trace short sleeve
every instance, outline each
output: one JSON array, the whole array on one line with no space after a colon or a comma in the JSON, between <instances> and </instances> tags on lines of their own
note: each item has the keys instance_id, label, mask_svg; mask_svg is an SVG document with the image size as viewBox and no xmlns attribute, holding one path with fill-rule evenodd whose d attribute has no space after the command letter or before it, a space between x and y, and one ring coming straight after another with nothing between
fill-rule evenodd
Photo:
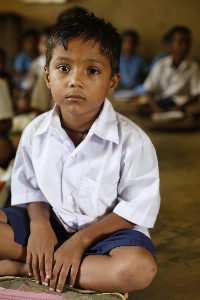
<instances>
[{"instance_id":1,"label":"short sleeve","mask_svg":"<svg viewBox=\"0 0 200 300\"><path fill-rule=\"evenodd\" d=\"M19 145L13 167L11 181L11 192L12 196L11 201L12 205L23 204L34 202L48 202L38 186L34 170L31 159L31 146L25 139L25 134L23 134L22 138Z\"/></svg>"},{"instance_id":2,"label":"short sleeve","mask_svg":"<svg viewBox=\"0 0 200 300\"><path fill-rule=\"evenodd\" d=\"M160 204L159 181L159 177L158 164L155 149L150 141L145 143L142 147L133 152L124 158L123 162L122 173L118 188L118 203L114 210L115 213L135 224L149 228L153 227L159 210Z\"/></svg>"}]
</instances>

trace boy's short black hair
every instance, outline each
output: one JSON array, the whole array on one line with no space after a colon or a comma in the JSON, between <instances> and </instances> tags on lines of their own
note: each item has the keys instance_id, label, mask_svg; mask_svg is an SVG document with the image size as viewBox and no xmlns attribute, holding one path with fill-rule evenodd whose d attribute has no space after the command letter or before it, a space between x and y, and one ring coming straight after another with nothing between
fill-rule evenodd
<instances>
[{"instance_id":1,"label":"boy's short black hair","mask_svg":"<svg viewBox=\"0 0 200 300\"><path fill-rule=\"evenodd\" d=\"M123 32L122 31L121 37L122 35L122 41L123 39L123 38L127 36L131 36L134 40L136 45L138 45L140 41L140 39L139 34L134 30L131 29L127 30Z\"/></svg>"},{"instance_id":2,"label":"boy's short black hair","mask_svg":"<svg viewBox=\"0 0 200 300\"><path fill-rule=\"evenodd\" d=\"M189 28L185 26L174 26L174 27L170 29L172 30L169 30L168 34L168 38L169 42L172 42L174 38L175 35L179 33L184 34L191 36L191 32Z\"/></svg>"},{"instance_id":3,"label":"boy's short black hair","mask_svg":"<svg viewBox=\"0 0 200 300\"><path fill-rule=\"evenodd\" d=\"M80 14L73 16L67 18L56 23L53 28L49 39L47 44L46 63L48 69L51 60L54 48L59 45L63 46L66 51L67 47L67 43L71 40L79 38L83 39L84 42L91 40L96 44L99 44L99 48L102 55L108 58L110 62L112 72L112 76L113 75L119 72L119 65L121 49L121 37L116 28L110 23L105 21L103 18L97 17L92 13L87 14Z\"/></svg>"}]
</instances>

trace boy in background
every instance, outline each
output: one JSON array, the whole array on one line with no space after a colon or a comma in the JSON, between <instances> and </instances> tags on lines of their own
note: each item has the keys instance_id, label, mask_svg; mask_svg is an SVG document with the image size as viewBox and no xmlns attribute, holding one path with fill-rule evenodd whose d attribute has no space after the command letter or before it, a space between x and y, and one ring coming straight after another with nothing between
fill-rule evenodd
<instances>
[{"instance_id":1,"label":"boy in background","mask_svg":"<svg viewBox=\"0 0 200 300\"><path fill-rule=\"evenodd\" d=\"M0 210L0 257L4 259L0 261L0 275L8 275L34 276L37 282L45 284L53 291L61 292L65 284L82 288L104 292L117 291L126 295L132 291L144 288L150 284L156 274L157 267L154 255L154 248L147 229L153 226L159 209L159 178L156 154L153 146L146 134L134 123L114 111L110 103L105 97L113 92L119 81L119 63L121 48L121 37L113 26L92 14L82 14L62 20L56 24L48 41L45 74L47 86L51 91L55 104L53 110L39 116L28 125L22 136L15 161L12 178L12 205L26 205Z\"/></svg>"},{"instance_id":2,"label":"boy in background","mask_svg":"<svg viewBox=\"0 0 200 300\"><path fill-rule=\"evenodd\" d=\"M149 113L158 113L168 111L183 111L188 118L193 118L195 114L195 110L192 114L189 113L190 107L193 103L197 103L200 95L200 72L198 64L192 60L187 58L191 43L191 33L189 29L183 26L175 26L169 33L169 49L170 55L157 62L149 74L144 83L144 88L147 93L149 102L148 105Z\"/></svg>"},{"instance_id":3,"label":"boy in background","mask_svg":"<svg viewBox=\"0 0 200 300\"><path fill-rule=\"evenodd\" d=\"M117 89L125 89L133 91L136 94L141 94L140 90L142 90L142 86L141 85L143 82L147 74L148 68L144 58L140 55L137 54L137 48L139 44L139 36L137 32L133 30L127 30L122 33L122 53L120 59L120 71L121 75L119 85Z\"/></svg>"},{"instance_id":4,"label":"boy in background","mask_svg":"<svg viewBox=\"0 0 200 300\"><path fill-rule=\"evenodd\" d=\"M31 29L26 31L23 35L22 40L22 51L18 53L15 59L13 69L14 67L14 80L19 89L21 89L21 84L23 80L29 69L32 62L38 55L38 47L37 49L38 41L38 33L35 29Z\"/></svg>"}]
</instances>

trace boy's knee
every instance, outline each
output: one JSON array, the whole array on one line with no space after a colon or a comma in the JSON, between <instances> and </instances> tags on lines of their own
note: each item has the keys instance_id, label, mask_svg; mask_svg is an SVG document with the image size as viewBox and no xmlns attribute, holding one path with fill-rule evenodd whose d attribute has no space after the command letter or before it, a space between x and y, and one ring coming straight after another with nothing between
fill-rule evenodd
<instances>
[{"instance_id":1,"label":"boy's knee","mask_svg":"<svg viewBox=\"0 0 200 300\"><path fill-rule=\"evenodd\" d=\"M150 252L146 254L148 255L137 254L134 258L129 259L125 259L122 263L118 265L116 274L117 274L118 279L120 283L121 282L124 287L125 290L129 292L136 290L144 289L145 288L150 285L150 284L154 278L157 272L157 265L155 260L151 254Z\"/></svg>"}]
</instances>

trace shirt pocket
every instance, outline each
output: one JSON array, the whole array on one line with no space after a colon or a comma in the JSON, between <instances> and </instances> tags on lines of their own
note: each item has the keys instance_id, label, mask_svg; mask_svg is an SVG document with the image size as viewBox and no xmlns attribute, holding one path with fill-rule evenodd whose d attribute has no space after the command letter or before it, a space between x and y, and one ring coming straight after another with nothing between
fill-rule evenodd
<instances>
[{"instance_id":1,"label":"shirt pocket","mask_svg":"<svg viewBox=\"0 0 200 300\"><path fill-rule=\"evenodd\" d=\"M117 189L118 183L112 184L107 184L96 181L88 177L83 176L81 179L80 185L79 189L78 202L79 209L81 213L92 217L100 217L105 215L111 212L114 208L116 204L117 198Z\"/></svg>"}]
</instances>

